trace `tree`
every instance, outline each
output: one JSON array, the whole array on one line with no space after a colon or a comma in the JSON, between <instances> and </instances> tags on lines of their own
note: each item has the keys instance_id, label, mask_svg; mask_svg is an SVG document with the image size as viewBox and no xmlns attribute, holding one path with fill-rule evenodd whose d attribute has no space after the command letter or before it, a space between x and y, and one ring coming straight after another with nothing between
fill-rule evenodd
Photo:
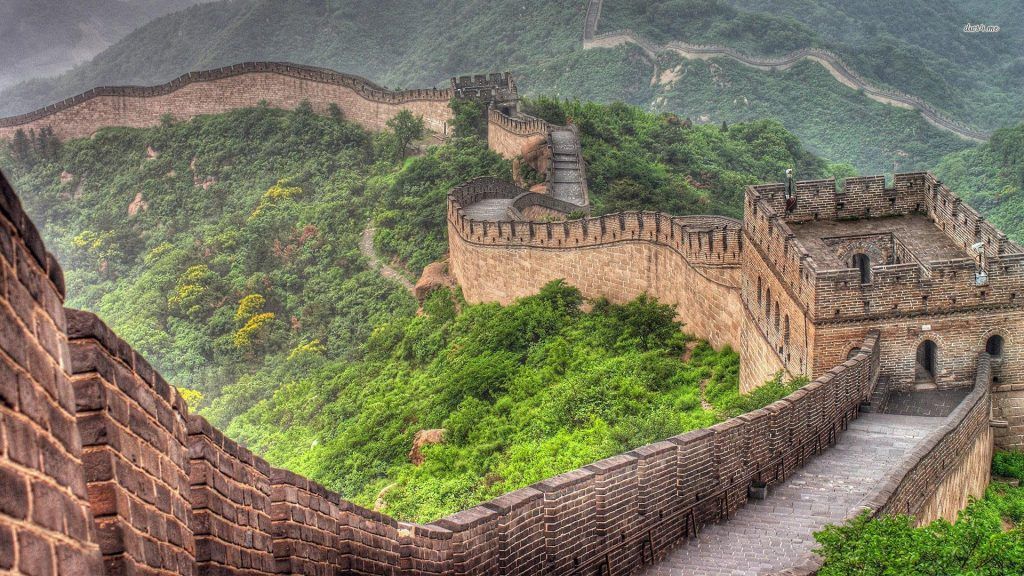
<instances>
[{"instance_id":1,"label":"tree","mask_svg":"<svg viewBox=\"0 0 1024 576\"><path fill-rule=\"evenodd\" d=\"M396 140L396 160L403 160L406 156L407 150L410 144L417 139L422 138L425 132L425 125L422 116L415 116L407 110L403 110L387 121L387 125L391 130Z\"/></svg>"},{"instance_id":2,"label":"tree","mask_svg":"<svg viewBox=\"0 0 1024 576\"><path fill-rule=\"evenodd\" d=\"M23 129L18 129L15 133L11 145L11 152L14 157L22 163L29 164L32 156L32 148L31 143Z\"/></svg>"},{"instance_id":3,"label":"tree","mask_svg":"<svg viewBox=\"0 0 1024 576\"><path fill-rule=\"evenodd\" d=\"M487 122L486 111L483 103L473 100L453 98L449 105L453 112L452 129L452 135L457 138L472 137L487 138Z\"/></svg>"}]
</instances>

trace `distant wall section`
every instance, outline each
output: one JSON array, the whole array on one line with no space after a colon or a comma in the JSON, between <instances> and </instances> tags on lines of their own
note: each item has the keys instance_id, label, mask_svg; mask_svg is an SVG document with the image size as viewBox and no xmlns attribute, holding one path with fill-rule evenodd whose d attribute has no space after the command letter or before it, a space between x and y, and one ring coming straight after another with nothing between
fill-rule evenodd
<instances>
[{"instance_id":1,"label":"distant wall section","mask_svg":"<svg viewBox=\"0 0 1024 576\"><path fill-rule=\"evenodd\" d=\"M51 127L60 139L88 137L101 128L109 126L147 127L158 125L165 113L183 121L198 115L222 113L233 109L256 106L262 102L274 108L292 109L307 100L318 113L325 113L331 104L337 105L348 119L374 132L384 129L388 120L404 109L423 117L428 130L445 134L452 116L448 104L452 95L451 89L432 89L393 91L382 88L363 78L322 69L283 63L246 63L207 71L189 73L165 84L151 87L109 87L97 88L64 101L27 114L0 119L0 138L10 139L19 128L26 131Z\"/></svg>"}]
</instances>

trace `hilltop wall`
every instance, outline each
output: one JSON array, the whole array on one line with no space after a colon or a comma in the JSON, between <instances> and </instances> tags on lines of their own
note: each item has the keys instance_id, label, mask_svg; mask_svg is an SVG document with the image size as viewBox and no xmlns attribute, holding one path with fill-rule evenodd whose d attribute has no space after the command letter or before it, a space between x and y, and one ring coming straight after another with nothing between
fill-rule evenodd
<instances>
[{"instance_id":1,"label":"hilltop wall","mask_svg":"<svg viewBox=\"0 0 1024 576\"><path fill-rule=\"evenodd\" d=\"M549 281L561 278L580 289L586 297L605 297L620 304L645 293L676 307L685 330L720 347L726 345L739 349L742 314L739 300L741 233L737 221L722 217L674 217L652 212L621 213L564 222L548 223L507 221L495 222L471 220L461 209L483 196L506 194L506 184L483 177L453 190L449 196L448 213L450 268L469 302L497 301L504 304L534 293Z\"/></svg>"},{"instance_id":2,"label":"hilltop wall","mask_svg":"<svg viewBox=\"0 0 1024 576\"><path fill-rule=\"evenodd\" d=\"M488 147L506 159L514 159L520 156L527 156L536 148L546 143L549 126L545 121L535 118L514 118L506 115L492 108L488 113Z\"/></svg>"},{"instance_id":3,"label":"hilltop wall","mask_svg":"<svg viewBox=\"0 0 1024 576\"><path fill-rule=\"evenodd\" d=\"M60 139L88 137L101 128L109 126L147 127L158 125L166 113L179 120L186 120L198 115L220 113L239 108L258 106L262 101L273 108L293 109L307 100L317 113L326 113L330 104L336 104L348 119L372 131L383 130L388 119L404 109L423 117L427 128L445 135L452 116L448 104L452 94L451 89L434 89L390 91L359 77L322 69L283 63L259 63L240 64L213 70L189 73L167 83L151 87L101 87L28 114L0 119L0 138L10 139L19 128L26 131L51 127Z\"/></svg>"},{"instance_id":4,"label":"hilltop wall","mask_svg":"<svg viewBox=\"0 0 1024 576\"><path fill-rule=\"evenodd\" d=\"M0 411L0 565L8 573L30 576L57 574L118 574L263 576L273 574L368 574L379 575L464 574L557 575L578 572L623 575L655 559L705 525L725 520L747 501L749 487L778 483L838 438L873 389L879 372L880 343L876 333L864 338L854 356L780 401L705 429L692 431L553 477L428 524L403 523L355 505L305 478L274 468L191 413L173 387L91 313L63 309L63 277L4 178L0 175ZM461 221L467 228L452 228L454 238L464 233L467 245L515 241L529 250L578 242L612 253L624 247L625 259L645 255L682 283L728 281L736 264L740 231L726 218L677 219L642 213L547 226ZM914 465L906 494L929 494L964 453L979 420L979 399L948 435Z\"/></svg>"}]
</instances>

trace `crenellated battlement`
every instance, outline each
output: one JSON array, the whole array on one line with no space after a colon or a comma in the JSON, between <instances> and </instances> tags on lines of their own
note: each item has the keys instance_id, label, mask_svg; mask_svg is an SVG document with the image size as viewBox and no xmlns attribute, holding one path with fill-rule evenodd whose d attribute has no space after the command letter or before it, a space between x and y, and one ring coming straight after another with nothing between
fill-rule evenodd
<instances>
[{"instance_id":1,"label":"crenellated battlement","mask_svg":"<svg viewBox=\"0 0 1024 576\"><path fill-rule=\"evenodd\" d=\"M467 75L451 78L451 90L453 95L460 98L480 101L487 103L499 103L514 102L518 100L518 90L510 72L494 73L486 75Z\"/></svg>"},{"instance_id":2,"label":"crenellated battlement","mask_svg":"<svg viewBox=\"0 0 1024 576\"><path fill-rule=\"evenodd\" d=\"M1021 290L1024 285L1024 254L1019 247L928 173L896 174L890 187L882 176L848 178L839 187L834 180L820 180L795 183L796 207L787 210L784 183L747 187L744 226L753 244L813 321L827 322L900 317L1020 305ZM850 256L861 251L871 257L870 282L862 282L860 271L851 264ZM976 282L975 273L983 268L987 277L983 283ZM981 244L981 253L971 252L975 243Z\"/></svg>"},{"instance_id":3,"label":"crenellated battlement","mask_svg":"<svg viewBox=\"0 0 1024 576\"><path fill-rule=\"evenodd\" d=\"M0 118L0 128L16 127L41 119L99 97L151 98L171 94L191 84L209 82L253 73L271 73L298 79L348 88L370 101L388 104L398 104L422 100L448 102L453 94L452 90L434 88L391 91L362 77L321 68L282 62L246 62L204 71L189 72L163 84L151 86L113 86L97 87L67 99L21 115Z\"/></svg>"},{"instance_id":4,"label":"crenellated battlement","mask_svg":"<svg viewBox=\"0 0 1024 576\"><path fill-rule=\"evenodd\" d=\"M475 219L465 213L465 207L487 199L512 199L512 205L522 211L527 205L539 204L566 213L579 207L542 194L525 192L512 184L496 179L487 177L475 179L452 190L448 197L448 218L451 226L465 242L483 245L519 246L541 248L573 248L596 247L622 242L644 241L668 247L682 255L688 261L696 264L734 266L739 265L743 242L741 224L732 218L713 216L671 216L656 212L627 212L553 222Z\"/></svg>"},{"instance_id":5,"label":"crenellated battlement","mask_svg":"<svg viewBox=\"0 0 1024 576\"><path fill-rule=\"evenodd\" d=\"M528 116L515 117L504 114L500 110L492 108L488 110L488 122L490 126L496 126L501 128L518 136L542 135L546 135L551 127L546 121L536 118Z\"/></svg>"}]
</instances>

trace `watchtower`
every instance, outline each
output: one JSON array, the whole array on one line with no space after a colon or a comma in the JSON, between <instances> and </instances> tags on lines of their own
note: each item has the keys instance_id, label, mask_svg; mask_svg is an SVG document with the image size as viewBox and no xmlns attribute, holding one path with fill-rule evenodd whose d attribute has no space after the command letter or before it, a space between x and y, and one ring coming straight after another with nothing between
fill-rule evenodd
<instances>
[{"instance_id":1,"label":"watchtower","mask_svg":"<svg viewBox=\"0 0 1024 576\"><path fill-rule=\"evenodd\" d=\"M460 76L451 79L452 93L457 98L478 101L498 110L508 116L515 114L518 110L518 90L510 72L503 72L484 75Z\"/></svg>"},{"instance_id":2,"label":"watchtower","mask_svg":"<svg viewBox=\"0 0 1024 576\"><path fill-rule=\"evenodd\" d=\"M788 373L817 377L852 356L870 330L881 331L880 370L896 388L951 388L973 384L978 354L986 351L992 355L996 385L1022 384L1019 335L1024 323L1024 251L929 173L896 174L890 185L883 176L848 178L839 187L834 179L748 187L745 194L744 235L749 249L744 250L742 297L747 320L744 338L764 341Z\"/></svg>"}]
</instances>

